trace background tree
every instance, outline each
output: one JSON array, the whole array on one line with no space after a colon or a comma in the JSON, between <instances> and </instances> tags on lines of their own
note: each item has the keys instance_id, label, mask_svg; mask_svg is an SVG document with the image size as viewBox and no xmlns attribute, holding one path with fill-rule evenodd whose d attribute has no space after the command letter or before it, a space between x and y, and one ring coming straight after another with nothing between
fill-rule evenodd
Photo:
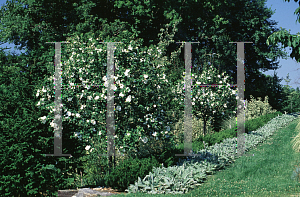
<instances>
[{"instance_id":1,"label":"background tree","mask_svg":"<svg viewBox=\"0 0 300 197\"><path fill-rule=\"evenodd\" d=\"M292 51L290 55L291 58L295 58L296 62L300 62L300 47L299 43L300 39L300 34L298 31L297 35L290 35L290 29L288 33L285 28L280 27L280 31L275 32L267 38L267 45L275 45L280 42L284 47L291 47ZM296 20L299 24L300 22L300 2L299 0L293 0L296 2L298 2L299 1L299 7L295 10L294 14L298 15ZM283 0L286 2L290 2L290 0Z\"/></svg>"},{"instance_id":2,"label":"background tree","mask_svg":"<svg viewBox=\"0 0 300 197\"><path fill-rule=\"evenodd\" d=\"M84 16L78 17L79 13L72 11L71 6L67 6L62 3L51 3L49 7L54 8L57 17L65 13L71 16L62 17L53 25L57 26L49 31L63 29L62 32L67 32L66 27L73 31L79 29L74 25L79 17L82 23L85 17L88 21L82 31L101 28L101 23L96 18L106 19L108 23L118 18L122 21L127 22L136 26L137 30L141 32L140 37L144 39L145 47L158 42L157 34L162 24L166 21L163 13L170 13L173 9L174 13L178 13L184 22L179 25L179 31L174 40L183 41L201 41L200 45L194 44L192 45L194 49L193 62L199 70L203 64L205 51L208 52L219 50L221 55L219 59L222 64L221 71L230 71L236 82L236 45L228 43L235 40L256 41L252 44L245 44L246 55L245 59L246 71L246 85L245 98L250 99L249 95L255 95L256 89L252 86L260 87L259 83L256 83L261 76L257 70L261 69L265 70L277 68L278 63L272 63L280 56L284 56L284 52L276 50L277 46L268 47L265 43L267 36L279 30L270 26L277 24L268 20L273 12L264 7L265 1L244 2L242 1L228 2L200 1L188 0L183 2L165 1L152 2L148 4L141 1L133 3L130 1L115 1L115 5L92 3L85 7L89 7ZM178 44L170 44L169 48L166 53L169 57L174 48L178 48ZM41 30L46 31L48 25L38 24L35 26ZM175 70L179 68L184 71L184 65L174 64ZM182 52L179 57L184 64L184 53L182 48ZM143 9L147 7L143 13L136 11L138 7ZM81 8L80 4L74 2L71 5ZM44 16L46 24L50 24L52 17L47 20ZM106 8L100 14L96 8ZM59 9L59 6L67 7L66 11ZM204 37L213 37L218 39L209 40ZM36 6L45 5L42 1ZM226 12L223 10L234 10L231 12ZM170 72L169 75L173 76L174 72ZM273 98L269 96L271 104ZM112 8L112 13L108 10ZM45 11L40 12L45 14ZM220 66L220 63L215 65ZM266 56L272 56L271 58Z\"/></svg>"},{"instance_id":3,"label":"background tree","mask_svg":"<svg viewBox=\"0 0 300 197\"><path fill-rule=\"evenodd\" d=\"M245 2L241 1L229 2L222 2L208 1L202 2L186 1L185 6L181 6L178 11L186 23L180 23L177 37L179 41L199 41L199 44L192 44L192 49L193 53L192 58L193 65L192 72L201 72L206 59L205 54L212 53L221 54L214 65L222 71L228 71L230 75L235 80L231 82L236 85L236 45L228 42L235 41L246 41L255 42L252 44L245 44L245 66L246 80L245 99L249 99L252 94L255 98L260 97L264 98L267 94L264 87L261 86L261 82L265 81L266 77L261 71L266 71L270 69L278 69L278 62L275 62L278 57L286 57L286 53L284 53L280 50L275 50L275 45L271 46L265 45L268 36L279 29L272 27L278 23L273 22L269 19L273 13L270 9L265 8L265 1L257 1ZM271 94L271 90L268 91L271 107L278 109L280 98ZM181 68L180 73L184 72L184 54L182 47L182 52L179 57L183 63L179 68ZM271 85L277 81L276 79L265 86L277 86L278 92L282 92L282 87L279 85ZM170 48L176 48L176 44L171 44ZM224 10L234 10L229 12ZM201 7L206 9L197 9ZM209 39L211 37L214 39Z\"/></svg>"},{"instance_id":4,"label":"background tree","mask_svg":"<svg viewBox=\"0 0 300 197\"><path fill-rule=\"evenodd\" d=\"M298 86L296 91L294 88L291 94L291 108L292 112L300 112L300 99L299 88Z\"/></svg>"},{"instance_id":5,"label":"background tree","mask_svg":"<svg viewBox=\"0 0 300 197\"><path fill-rule=\"evenodd\" d=\"M291 80L289 77L289 73L288 73L285 79L284 79L286 83L286 85L284 85L284 90L285 96L283 101L284 105L283 108L286 112L291 113L292 111L291 104L292 106L292 99L291 99L292 97L291 92L292 94L293 90L289 84L289 83Z\"/></svg>"},{"instance_id":6,"label":"background tree","mask_svg":"<svg viewBox=\"0 0 300 197\"><path fill-rule=\"evenodd\" d=\"M284 79L287 84L287 85L285 86L290 88L290 86L288 85L291 80L289 77L289 73L288 73L285 79Z\"/></svg>"}]
</instances>

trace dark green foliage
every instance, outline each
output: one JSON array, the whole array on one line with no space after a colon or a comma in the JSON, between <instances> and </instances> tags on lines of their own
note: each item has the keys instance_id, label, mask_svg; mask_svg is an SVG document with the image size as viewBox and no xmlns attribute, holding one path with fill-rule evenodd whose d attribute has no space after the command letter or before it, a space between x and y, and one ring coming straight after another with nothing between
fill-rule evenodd
<instances>
[{"instance_id":1,"label":"dark green foliage","mask_svg":"<svg viewBox=\"0 0 300 197\"><path fill-rule=\"evenodd\" d=\"M79 187L77 188L88 187L94 188L96 187L105 185L106 175L109 170L112 170L109 168L108 161L108 160L106 156L100 156L97 158L97 162L93 163L93 167L92 168L86 168L85 166L83 171L82 169L82 177L78 175L76 180L75 181L75 185L73 188ZM88 159L84 157L83 161L86 165ZM89 172L85 170L89 169Z\"/></svg>"},{"instance_id":2,"label":"dark green foliage","mask_svg":"<svg viewBox=\"0 0 300 197\"><path fill-rule=\"evenodd\" d=\"M257 118L258 119L254 119L248 120L245 124L245 132L247 133L251 131L255 131L256 128L261 128L259 127L263 126L263 121L261 119Z\"/></svg>"},{"instance_id":3,"label":"dark green foliage","mask_svg":"<svg viewBox=\"0 0 300 197\"><path fill-rule=\"evenodd\" d=\"M113 186L111 187L123 190L127 189L130 184L134 184L134 182L139 178L137 177L143 178L151 172L152 172L154 166L155 167L159 167L160 163L156 160L154 156L151 156L151 158L147 158L139 159L130 157L122 162L113 169L111 173L106 176L106 180L105 181L106 185Z\"/></svg>"},{"instance_id":4,"label":"dark green foliage","mask_svg":"<svg viewBox=\"0 0 300 197\"><path fill-rule=\"evenodd\" d=\"M148 143L139 142L138 151L135 155L135 152L134 154L130 153L131 154L128 154L134 158L144 159L142 158L149 158L152 156L154 156L156 160L160 163L163 163L164 166L167 167L175 165L178 160L178 157L174 155L176 154L180 154L181 153L179 149L175 145L173 142L174 140L170 137L171 138L167 138L160 140L149 139Z\"/></svg>"},{"instance_id":5,"label":"dark green foliage","mask_svg":"<svg viewBox=\"0 0 300 197\"><path fill-rule=\"evenodd\" d=\"M288 113L299 112L300 110L300 91L298 86L296 89L290 88L290 86L285 86L284 89L286 93L286 96L284 100L283 101L283 106L282 111L286 111Z\"/></svg>"},{"instance_id":6,"label":"dark green foliage","mask_svg":"<svg viewBox=\"0 0 300 197\"><path fill-rule=\"evenodd\" d=\"M46 157L42 154L53 154L54 148L54 140L53 131L42 123L37 119L45 114L45 112L37 109L35 105L37 100L34 96L33 88L29 83L32 79L29 72L18 72L23 69L20 63L22 56L11 56L3 57L4 53L1 53L1 67L0 73L3 74L0 79L0 107L0 126L1 130L0 135L0 153L1 157L0 166L1 171L0 176L0 192L1 196L42 196L42 193L51 196L56 196L58 189L68 188L74 183L73 176L70 176L66 173L74 173L77 166L81 165L78 158L82 156L82 144L75 140L70 141L71 130L65 129L63 135L63 153L71 153L73 157L67 161L64 157ZM63 128L69 128L65 124Z\"/></svg>"}]
</instances>

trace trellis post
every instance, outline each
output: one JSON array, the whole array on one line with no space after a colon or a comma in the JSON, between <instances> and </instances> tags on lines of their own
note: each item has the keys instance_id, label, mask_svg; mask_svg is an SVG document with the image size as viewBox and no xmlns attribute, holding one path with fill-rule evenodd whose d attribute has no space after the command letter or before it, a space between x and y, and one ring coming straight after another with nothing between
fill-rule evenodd
<instances>
[{"instance_id":1,"label":"trellis post","mask_svg":"<svg viewBox=\"0 0 300 197\"><path fill-rule=\"evenodd\" d=\"M73 156L70 154L62 154L62 139L61 137L62 133L61 90L61 42L51 42L46 43L55 43L55 79L57 83L55 90L55 104L54 137L54 154L46 154L46 156ZM202 156L198 154L192 154L192 141L191 130L192 120L191 89L191 43L200 43L198 42L183 42L185 45L185 71L186 69L185 82L186 86L185 91L185 111L184 134L184 154L176 154L176 156ZM244 43L253 43L251 42L229 42L232 43L237 43L237 84L231 86L238 86L238 92L237 103L238 107L237 114L238 123L237 134L238 140L237 147L239 151L238 155L242 155L244 152L244 144L243 137L239 134L245 133L244 128L245 118L242 118L242 113L245 117L244 107L241 106L246 104L242 101L244 97L245 83L244 54ZM114 83L113 75L114 75L113 51L114 43L108 43L107 58L108 70L108 81L107 112L108 146L108 155L102 154L106 156L115 156L114 139L115 130L114 123L114 101L113 97L114 93L113 89L111 88ZM205 84L205 86L219 86L217 85L209 85ZM182 43L181 41L176 43ZM69 43L67 42L62 42L63 43Z\"/></svg>"},{"instance_id":2,"label":"trellis post","mask_svg":"<svg viewBox=\"0 0 300 197\"><path fill-rule=\"evenodd\" d=\"M245 111L244 113L245 102L243 102L244 97L245 85L245 80L244 57L244 43L252 43L254 42L229 42L232 43L237 43L237 84L231 85L232 86L238 86L237 109L237 146L236 144L237 150L237 156L241 156L245 150L244 143L245 143L244 139L245 127L244 129L245 119ZM192 127L191 129L192 122L192 118L191 87L191 66L192 68L191 59L191 43L200 43L198 42L175 42L178 43L185 43L185 103L185 111L184 134L184 154L175 154L175 156L203 156L200 154L193 154L192 151ZM206 86L220 86L218 85L214 85L200 84Z\"/></svg>"},{"instance_id":3,"label":"trellis post","mask_svg":"<svg viewBox=\"0 0 300 197\"><path fill-rule=\"evenodd\" d=\"M61 66L61 43L70 43L68 42L45 42L48 43L55 43L55 76L54 81L57 86L54 86L55 92L55 100L54 123L54 154L44 154L47 156L67 156L72 157L72 154L62 154L62 112L61 89L61 83L62 85L61 76L62 71ZM107 74L108 78L107 97L107 109L106 120L108 135L108 143L107 141L108 146L107 151L108 149L108 154L101 154L104 156L109 156L109 164L111 168L112 162L112 154L114 157L114 165L115 163L115 158L114 137L115 133L114 116L114 92L113 88L114 82L114 55L113 57L114 49L114 43L123 43L121 42L108 42L107 44L108 48L107 53ZM105 43L104 41L99 43ZM100 50L99 48L95 50Z\"/></svg>"}]
</instances>

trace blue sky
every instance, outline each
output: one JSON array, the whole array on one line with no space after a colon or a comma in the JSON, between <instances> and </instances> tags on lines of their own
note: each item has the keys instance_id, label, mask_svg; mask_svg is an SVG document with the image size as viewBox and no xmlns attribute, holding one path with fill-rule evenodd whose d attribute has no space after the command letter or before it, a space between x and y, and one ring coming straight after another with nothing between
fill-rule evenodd
<instances>
[{"instance_id":1,"label":"blue sky","mask_svg":"<svg viewBox=\"0 0 300 197\"><path fill-rule=\"evenodd\" d=\"M276 21L274 22L278 22L277 27L280 28L280 27L284 28L289 31L289 29L291 34L295 34L300 33L300 25L297 21L296 23L297 17L298 16L294 14L295 11L299 6L300 5L292 0L290 2L286 2L282 0L269 0L266 2L266 6L271 8L275 12L270 19ZM280 79L281 78L286 78L286 77L289 72L289 76L291 80L289 84L292 88L296 89L296 87L300 87L300 63L297 63L295 59L289 58L287 60L279 58L279 65L281 65L281 68L277 69L276 72ZM263 73L267 75L271 75L271 77L274 73L273 69ZM285 48L289 55L291 53L291 49L290 51L289 47ZM281 82L282 85L286 85L286 83L283 79Z\"/></svg>"},{"instance_id":2,"label":"blue sky","mask_svg":"<svg viewBox=\"0 0 300 197\"><path fill-rule=\"evenodd\" d=\"M276 12L272 15L271 20L278 22L277 26L278 28L282 27L288 30L290 29L292 34L300 33L300 24L296 22L297 17L294 13L299 4L291 0L291 2L286 2L282 0L269 0L265 3L267 7L271 7ZM286 78L288 72L291 80L289 84L292 88L300 87L300 63L297 63L295 59L288 58L287 60L279 58L279 62L280 68L276 70L277 75L281 78ZM20 54L20 51L14 48L15 44L4 43L6 44L0 45L1 48L10 47L12 48L7 51L16 51L17 54ZM275 70L271 70L262 73L273 76ZM0 5L5 4L7 0L0 0ZM290 54L291 50L287 46L286 51ZM283 79L281 82L282 85L286 85L286 83ZM26 52L23 49L21 52Z\"/></svg>"}]
</instances>

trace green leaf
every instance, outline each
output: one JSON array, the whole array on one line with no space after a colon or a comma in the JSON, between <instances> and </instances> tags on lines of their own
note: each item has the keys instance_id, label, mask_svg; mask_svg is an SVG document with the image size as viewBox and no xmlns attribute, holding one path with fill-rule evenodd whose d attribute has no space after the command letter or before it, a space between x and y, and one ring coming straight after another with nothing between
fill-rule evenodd
<instances>
[{"instance_id":1,"label":"green leaf","mask_svg":"<svg viewBox=\"0 0 300 197\"><path fill-rule=\"evenodd\" d=\"M291 47L296 47L296 39L294 37L293 42L293 46Z\"/></svg>"},{"instance_id":2,"label":"green leaf","mask_svg":"<svg viewBox=\"0 0 300 197\"><path fill-rule=\"evenodd\" d=\"M291 47L291 40L289 38L287 45Z\"/></svg>"}]
</instances>

